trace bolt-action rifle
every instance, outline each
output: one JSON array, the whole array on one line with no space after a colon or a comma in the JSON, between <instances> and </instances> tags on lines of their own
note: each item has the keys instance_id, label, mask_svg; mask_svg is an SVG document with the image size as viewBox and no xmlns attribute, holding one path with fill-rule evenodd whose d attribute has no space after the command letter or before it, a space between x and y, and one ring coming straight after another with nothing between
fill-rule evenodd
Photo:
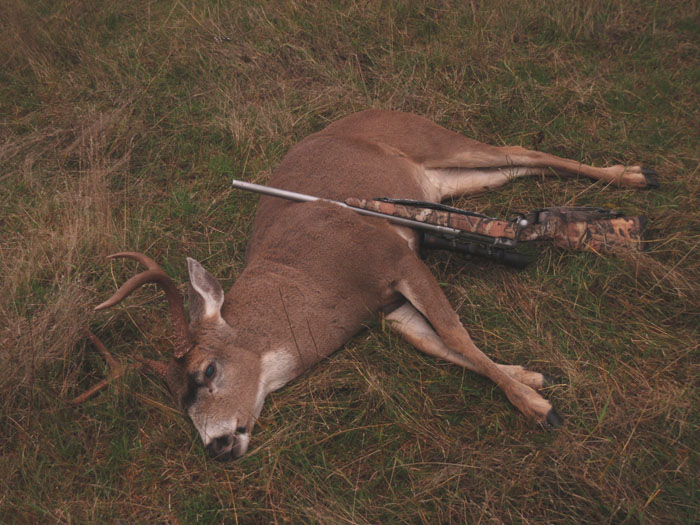
<instances>
[{"instance_id":1,"label":"bolt-action rifle","mask_svg":"<svg viewBox=\"0 0 700 525\"><path fill-rule=\"evenodd\" d=\"M411 200L382 198L367 199L347 198L345 202L329 201L342 207L348 208L360 214L385 219L392 223L416 229L423 233L422 248L454 251L470 256L485 257L516 268L523 268L532 261L529 256L514 251L520 241L548 240L560 248L578 250L590 250L599 253L610 253L623 249L644 250L643 231L646 220L644 216L624 216L619 211L589 207L556 207L544 208L523 214L518 214L511 220L503 220L437 203ZM241 181L233 179L233 187L239 189L299 202L306 202L327 199Z\"/></svg>"}]
</instances>

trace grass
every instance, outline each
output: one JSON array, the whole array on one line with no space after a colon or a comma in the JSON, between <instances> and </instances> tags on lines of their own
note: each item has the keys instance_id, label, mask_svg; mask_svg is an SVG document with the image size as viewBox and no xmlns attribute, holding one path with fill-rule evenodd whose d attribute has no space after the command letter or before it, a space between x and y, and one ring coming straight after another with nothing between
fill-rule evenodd
<instances>
[{"instance_id":1,"label":"grass","mask_svg":"<svg viewBox=\"0 0 700 525\"><path fill-rule=\"evenodd\" d=\"M378 523L693 523L698 521L698 341L700 321L700 171L698 153L700 121L700 4L674 1L516 2L222 2L210 0L123 3L9 0L0 6L0 401L0 522L93 522L252 523L263 522ZM416 112L472 137L495 144L518 144L597 164L638 162L658 169L663 187L653 192L637 192L557 179L520 181L491 194L461 200L460 205L499 216L544 205L572 203L608 206L650 216L651 251L639 257L605 258L542 247L536 263L521 273L443 254L427 259L478 345L499 362L524 364L562 380L548 395L568 421L563 429L548 433L524 420L489 381L420 354L375 322L336 354L268 399L247 457L224 466L208 460L190 423L172 408L165 388L153 378L132 373L77 409L65 402L104 376L105 364L78 331L86 323L126 362L137 352L154 357L171 351L163 298L148 288L114 311L95 313L91 310L135 270L129 263L106 264L105 255L125 248L149 253L180 283L185 283L185 256L199 258L227 287L240 272L257 198L228 189L231 176L262 183L293 143L339 117L371 106Z\"/></svg>"}]
</instances>

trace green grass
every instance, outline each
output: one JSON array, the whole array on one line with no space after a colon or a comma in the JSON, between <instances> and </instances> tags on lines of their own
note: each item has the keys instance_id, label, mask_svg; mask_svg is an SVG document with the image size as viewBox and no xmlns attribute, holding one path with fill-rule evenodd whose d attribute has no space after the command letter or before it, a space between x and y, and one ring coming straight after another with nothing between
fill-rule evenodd
<instances>
[{"instance_id":1,"label":"green grass","mask_svg":"<svg viewBox=\"0 0 700 525\"><path fill-rule=\"evenodd\" d=\"M698 149L700 122L700 7L697 2L656 1L544 2L222 2L218 1L117 3L9 0L0 7L0 411L0 522L345 523L693 523L698 521L698 341L700 334L700 167ZM152 287L135 293L124 306L98 314L91 310L134 272L134 263L105 263L106 254L125 249L148 252L179 283L186 283L185 256L197 257L228 287L240 273L257 198L230 190L231 177L263 183L291 145L343 115L372 106L421 113L451 129L493 144L521 145L596 164L640 162L658 169L663 187L651 193L560 179L524 179L491 194L461 199L461 206L496 215L566 203L612 207L649 216L652 249L641 257L605 258L542 247L534 264L522 273L441 253L427 260L478 345L499 362L527 365L560 380L547 394L567 421L565 428L548 433L526 421L490 381L421 354L374 322L337 353L268 399L247 456L228 465L209 461L190 422L171 407L167 389L154 378L131 372L88 403L73 408L66 402L106 375L106 364L78 330L85 323L126 363L137 353L152 357L171 352L166 305Z\"/></svg>"}]
</instances>

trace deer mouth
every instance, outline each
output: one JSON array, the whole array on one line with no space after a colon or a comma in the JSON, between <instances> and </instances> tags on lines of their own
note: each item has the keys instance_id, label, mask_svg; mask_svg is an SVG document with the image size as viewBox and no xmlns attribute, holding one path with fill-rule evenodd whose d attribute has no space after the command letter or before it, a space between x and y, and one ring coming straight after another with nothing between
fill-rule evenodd
<instances>
[{"instance_id":1,"label":"deer mouth","mask_svg":"<svg viewBox=\"0 0 700 525\"><path fill-rule=\"evenodd\" d=\"M212 439L206 446L207 451L212 459L219 461L229 461L243 456L247 450L250 438L249 434L245 433L234 433L232 434L226 434Z\"/></svg>"}]
</instances>

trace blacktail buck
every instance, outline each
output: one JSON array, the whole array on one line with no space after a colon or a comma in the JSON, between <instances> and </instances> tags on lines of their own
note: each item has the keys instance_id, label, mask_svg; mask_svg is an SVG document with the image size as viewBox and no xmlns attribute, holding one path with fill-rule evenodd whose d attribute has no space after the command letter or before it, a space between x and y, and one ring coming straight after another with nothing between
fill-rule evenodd
<instances>
[{"instance_id":1,"label":"blacktail buck","mask_svg":"<svg viewBox=\"0 0 700 525\"><path fill-rule=\"evenodd\" d=\"M501 388L513 405L529 418L546 425L559 426L562 421L550 403L539 392L546 383L543 375L517 365L495 364L473 342L434 277L418 255L419 235L413 230L368 217L324 201L297 203L265 196L259 204L246 256L246 267L227 294L198 261L187 258L190 282L189 320L175 284L152 259L134 252L111 255L139 260L148 269L128 280L111 298L96 309L112 307L145 283L157 282L166 292L175 336L175 352L169 364L141 360L164 379L178 406L190 417L210 454L217 459L237 458L245 453L267 394L279 388L345 344L372 317L383 311L389 326L418 349L490 378ZM522 176L555 174L580 175L619 186L642 188L657 186L655 172L634 165L599 168L520 147L494 147L447 130L422 117L390 111L369 110L343 118L293 147L272 174L268 185L337 201L352 197L372 199L381 196L439 202L449 198L491 190Z\"/></svg>"}]
</instances>

